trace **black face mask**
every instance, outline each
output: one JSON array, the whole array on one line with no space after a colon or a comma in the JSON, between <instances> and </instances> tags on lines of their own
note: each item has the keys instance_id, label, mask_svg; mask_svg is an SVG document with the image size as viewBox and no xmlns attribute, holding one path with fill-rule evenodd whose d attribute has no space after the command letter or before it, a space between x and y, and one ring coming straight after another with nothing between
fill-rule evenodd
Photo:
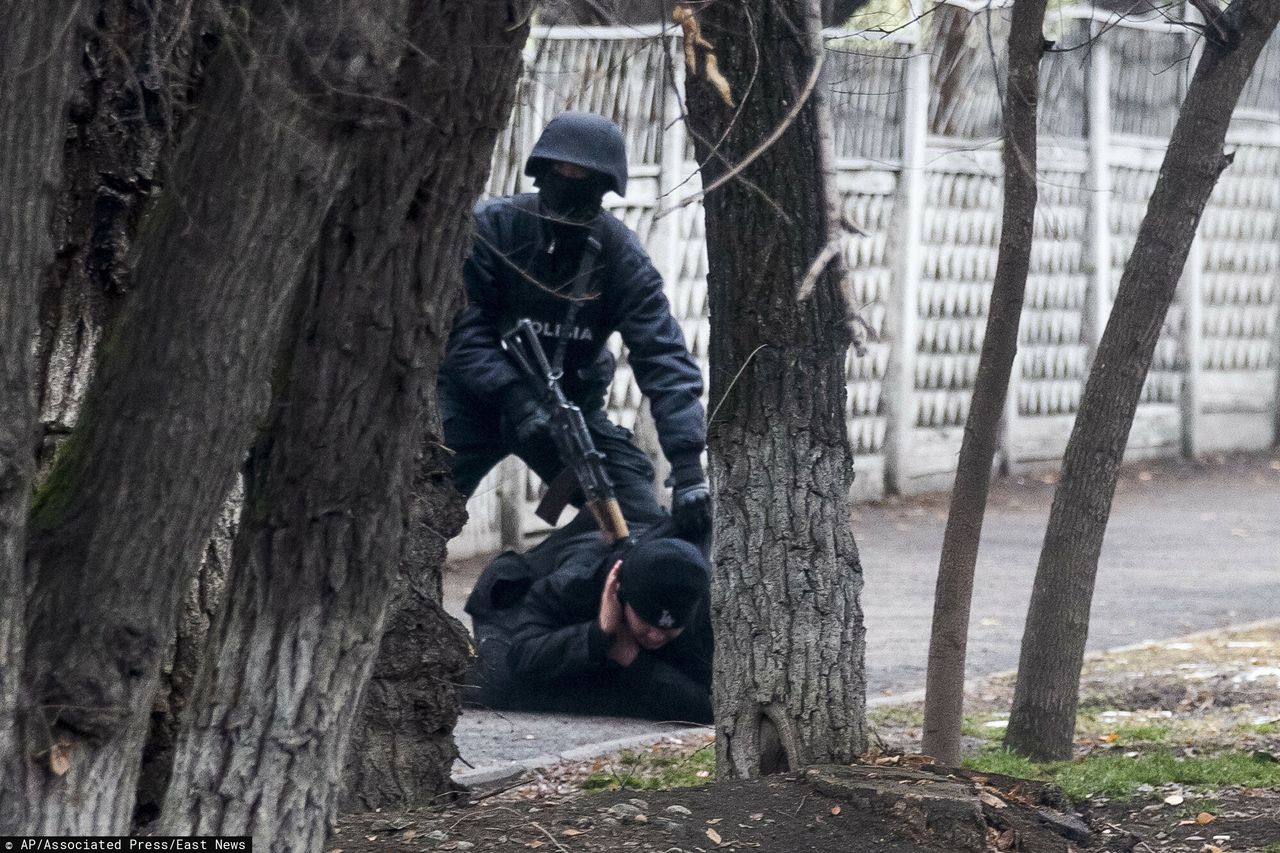
<instances>
[{"instance_id":1,"label":"black face mask","mask_svg":"<svg viewBox=\"0 0 1280 853\"><path fill-rule=\"evenodd\" d=\"M537 178L536 183L543 204L552 215L576 222L585 222L595 217L601 210L601 202L607 188L604 182L595 176L577 179L564 177L549 168Z\"/></svg>"}]
</instances>

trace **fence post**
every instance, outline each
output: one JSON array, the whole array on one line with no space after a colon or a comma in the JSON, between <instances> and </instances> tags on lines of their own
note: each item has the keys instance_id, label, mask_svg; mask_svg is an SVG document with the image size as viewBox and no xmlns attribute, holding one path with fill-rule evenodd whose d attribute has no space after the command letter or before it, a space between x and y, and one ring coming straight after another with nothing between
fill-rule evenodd
<instances>
[{"instance_id":1,"label":"fence post","mask_svg":"<svg viewBox=\"0 0 1280 853\"><path fill-rule=\"evenodd\" d=\"M1201 424L1203 363L1204 293L1203 278L1205 257L1202 233L1204 220L1202 215L1190 248L1180 283L1185 314L1184 351L1186 361L1180 399L1181 435L1181 448L1183 456L1193 459L1197 457L1202 436ZM1203 52L1203 39L1192 34L1193 27L1189 27L1187 37L1190 42L1191 56L1184 94ZM1185 3L1184 16L1191 24L1202 23L1204 19L1193 4Z\"/></svg>"},{"instance_id":2,"label":"fence post","mask_svg":"<svg viewBox=\"0 0 1280 853\"><path fill-rule=\"evenodd\" d=\"M1201 436L1201 398L1203 367L1204 289L1203 285L1204 249L1202 237L1198 233L1191 244L1181 282L1184 311L1184 350L1186 362L1181 395L1182 453L1189 458L1198 457Z\"/></svg>"},{"instance_id":3,"label":"fence post","mask_svg":"<svg viewBox=\"0 0 1280 853\"><path fill-rule=\"evenodd\" d=\"M499 547L503 549L523 550L523 518L525 502L525 472L523 464L516 456L512 455L503 460L499 465L497 490L499 533Z\"/></svg>"},{"instance_id":4,"label":"fence post","mask_svg":"<svg viewBox=\"0 0 1280 853\"><path fill-rule=\"evenodd\" d=\"M1088 215L1086 268L1088 276L1083 322L1090 364L1101 340L1109 312L1111 294L1112 268L1111 248L1112 234L1110 218L1113 193L1111 166L1111 53L1095 21L1090 23L1093 39L1087 72L1087 129L1089 208Z\"/></svg>"},{"instance_id":5,"label":"fence post","mask_svg":"<svg viewBox=\"0 0 1280 853\"><path fill-rule=\"evenodd\" d=\"M887 426L885 454L885 489L888 494L901 494L905 490L911 456L912 435L916 424L915 377L919 339L919 288L923 264L922 236L927 189L927 148L930 88L930 54L924 49L922 33L917 40L914 53L907 59L901 166L895 202L892 269L893 281L892 297L886 311L886 321L891 331L893 344L885 378Z\"/></svg>"}]
</instances>

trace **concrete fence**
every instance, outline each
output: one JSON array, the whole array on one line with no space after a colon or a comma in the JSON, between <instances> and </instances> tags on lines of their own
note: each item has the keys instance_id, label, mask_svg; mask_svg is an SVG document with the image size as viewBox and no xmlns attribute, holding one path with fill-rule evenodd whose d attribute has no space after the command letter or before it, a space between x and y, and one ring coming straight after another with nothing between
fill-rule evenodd
<instances>
[{"instance_id":1,"label":"concrete fence","mask_svg":"<svg viewBox=\"0 0 1280 853\"><path fill-rule=\"evenodd\" d=\"M847 355L848 424L856 456L858 497L871 498L950 486L977 366L1001 229L1000 100L1008 9L955 3L963 24L943 43L912 25L888 32L828 31L826 73L835 114L840 188L847 216L867 233L848 248L857 301L877 335L864 356ZM1042 65L1039 207L1020 343L1001 436L1000 464L1007 470L1054 466L1064 449L1096 345L1155 180L1198 50L1195 31L1169 19L1122 20L1082 7L1053 12L1046 28L1056 45ZM1280 40L1272 40L1236 111L1228 144L1236 156L1211 197L1159 343L1128 445L1130 458L1270 447L1277 440L1280 350ZM704 232L700 205L676 206L701 186L683 115L683 60L677 31L655 27L541 29L531 38L516 110L496 152L490 189L494 194L530 189L519 169L541 126L560 109L592 109L612 116L627 130L632 173L627 199L612 199L612 210L638 232L660 270L691 347L706 369L708 325ZM531 513L540 486L516 459L507 461L486 480L468 506L472 520L450 547L455 558L495 549L546 529ZM639 392L624 361L610 396L613 416L646 436Z\"/></svg>"}]
</instances>

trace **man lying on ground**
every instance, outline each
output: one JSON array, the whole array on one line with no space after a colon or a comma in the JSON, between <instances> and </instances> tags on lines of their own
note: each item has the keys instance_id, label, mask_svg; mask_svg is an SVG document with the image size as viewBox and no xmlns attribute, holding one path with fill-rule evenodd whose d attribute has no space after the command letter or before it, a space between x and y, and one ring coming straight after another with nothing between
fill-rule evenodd
<instances>
[{"instance_id":1,"label":"man lying on ground","mask_svg":"<svg viewBox=\"0 0 1280 853\"><path fill-rule=\"evenodd\" d=\"M577 520L525 554L503 552L484 570L465 608L472 617L478 660L472 669L468 703L496 709L623 716L705 723L711 722L710 689L712 649L708 598L710 566L700 548L671 535L669 523L635 534L637 543L623 553L604 542L596 530Z\"/></svg>"}]
</instances>

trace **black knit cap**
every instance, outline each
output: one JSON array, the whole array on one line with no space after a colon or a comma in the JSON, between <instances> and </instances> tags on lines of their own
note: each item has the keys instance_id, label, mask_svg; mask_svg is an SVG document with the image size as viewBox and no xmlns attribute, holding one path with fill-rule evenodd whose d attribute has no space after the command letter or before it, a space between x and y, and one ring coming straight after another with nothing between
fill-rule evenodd
<instances>
[{"instance_id":1,"label":"black knit cap","mask_svg":"<svg viewBox=\"0 0 1280 853\"><path fill-rule=\"evenodd\" d=\"M685 626L693 616L697 605L709 589L710 565L699 549L686 541L671 537L640 541L624 559L619 572L620 596L647 623L662 628L676 628Z\"/></svg>"}]
</instances>

